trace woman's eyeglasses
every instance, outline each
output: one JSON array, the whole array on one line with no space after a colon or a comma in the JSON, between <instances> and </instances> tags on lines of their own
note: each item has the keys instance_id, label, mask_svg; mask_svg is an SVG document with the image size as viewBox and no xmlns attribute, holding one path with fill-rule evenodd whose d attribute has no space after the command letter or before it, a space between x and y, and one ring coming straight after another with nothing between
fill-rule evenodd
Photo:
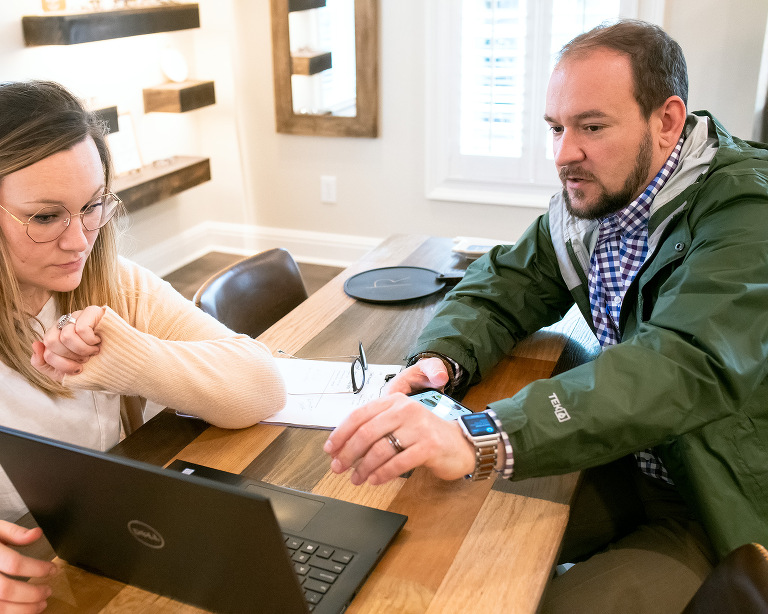
<instances>
[{"instance_id":1,"label":"woman's eyeglasses","mask_svg":"<svg viewBox=\"0 0 768 614\"><path fill-rule=\"evenodd\" d=\"M100 195L84 206L79 213L71 214L63 205L54 205L43 207L24 221L0 205L0 207L16 221L26 227L26 233L30 239L37 243L44 243L53 241L63 234L71 222L72 218L79 217L84 228L89 231L93 231L103 227L114 215L122 201L114 194L109 192Z\"/></svg>"},{"instance_id":2,"label":"woman's eyeglasses","mask_svg":"<svg viewBox=\"0 0 768 614\"><path fill-rule=\"evenodd\" d=\"M335 391L311 392L301 392L293 393L289 391L288 394L300 395L321 394L333 394L352 393L357 394L362 391L366 381L366 372L368 369L368 365L364 349L361 342L359 342L359 355L336 356L303 358L292 355L278 348L277 353L290 358L302 360L333 360L345 358L355 358L351 365L351 389Z\"/></svg>"}]
</instances>

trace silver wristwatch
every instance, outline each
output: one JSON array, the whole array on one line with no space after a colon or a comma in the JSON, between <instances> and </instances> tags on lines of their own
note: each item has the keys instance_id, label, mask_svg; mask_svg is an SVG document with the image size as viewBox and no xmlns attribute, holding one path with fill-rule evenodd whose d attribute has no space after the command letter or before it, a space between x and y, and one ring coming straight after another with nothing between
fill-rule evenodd
<instances>
[{"instance_id":1,"label":"silver wristwatch","mask_svg":"<svg viewBox=\"0 0 768 614\"><path fill-rule=\"evenodd\" d=\"M497 447L501 439L501 434L494 420L485 412L460 415L459 424L468 440L473 444L475 451L475 468L472 474L466 476L467 479L478 480L488 479L494 471L497 459Z\"/></svg>"}]
</instances>

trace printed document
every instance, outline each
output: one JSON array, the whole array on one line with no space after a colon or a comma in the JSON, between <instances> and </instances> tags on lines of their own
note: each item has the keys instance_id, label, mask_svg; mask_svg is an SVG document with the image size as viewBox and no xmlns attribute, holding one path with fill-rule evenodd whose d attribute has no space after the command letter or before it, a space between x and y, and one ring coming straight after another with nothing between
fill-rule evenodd
<instances>
[{"instance_id":1,"label":"printed document","mask_svg":"<svg viewBox=\"0 0 768 614\"><path fill-rule=\"evenodd\" d=\"M351 362L342 362L285 358L275 358L276 363L285 381L287 393L287 402L283 409L262 422L264 423L323 429L334 429L355 409L379 397L387 375L395 375L402 369L402 365L382 365L369 363L365 375L365 383L362 390L356 394L352 392Z\"/></svg>"}]
</instances>

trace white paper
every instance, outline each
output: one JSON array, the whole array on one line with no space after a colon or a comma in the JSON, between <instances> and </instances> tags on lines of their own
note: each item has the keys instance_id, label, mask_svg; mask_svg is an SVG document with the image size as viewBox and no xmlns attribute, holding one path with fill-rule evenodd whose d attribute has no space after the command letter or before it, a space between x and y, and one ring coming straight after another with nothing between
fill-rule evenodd
<instances>
[{"instance_id":1,"label":"white paper","mask_svg":"<svg viewBox=\"0 0 768 614\"><path fill-rule=\"evenodd\" d=\"M286 384L287 401L283 409L262 422L265 423L324 429L334 429L356 408L378 398L385 383L385 376L398 373L402 369L402 365L392 365L368 364L364 387L360 393L354 394L351 390L351 362L340 362L283 358L276 358L276 362Z\"/></svg>"}]
</instances>

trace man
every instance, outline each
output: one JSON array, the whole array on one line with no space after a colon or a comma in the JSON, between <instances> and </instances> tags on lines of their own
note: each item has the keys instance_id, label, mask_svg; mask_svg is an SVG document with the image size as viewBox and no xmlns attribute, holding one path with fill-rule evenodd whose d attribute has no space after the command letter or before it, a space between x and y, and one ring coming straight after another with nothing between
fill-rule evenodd
<instances>
[{"instance_id":1,"label":"man","mask_svg":"<svg viewBox=\"0 0 768 614\"><path fill-rule=\"evenodd\" d=\"M353 467L352 483L381 483L422 464L444 479L487 475L491 468L474 452L484 450L460 423L442 421L402 393L430 387L457 394L483 377L521 338L559 319L575 302L604 349L596 360L553 378L534 382L515 396L489 405L485 429L499 431L491 461L503 476L518 479L587 469L566 533L563 559L578 563L550 584L542 611L681 611L718 558L747 541L768 541L768 149L733 137L708 113L687 114L687 72L682 50L660 27L627 20L580 35L563 49L548 86L545 119L553 131L555 161L564 189L514 247L499 246L473 264L421 334L408 365L390 385L388 395L358 410L330 436L325 448L337 473Z\"/></svg>"}]
</instances>

